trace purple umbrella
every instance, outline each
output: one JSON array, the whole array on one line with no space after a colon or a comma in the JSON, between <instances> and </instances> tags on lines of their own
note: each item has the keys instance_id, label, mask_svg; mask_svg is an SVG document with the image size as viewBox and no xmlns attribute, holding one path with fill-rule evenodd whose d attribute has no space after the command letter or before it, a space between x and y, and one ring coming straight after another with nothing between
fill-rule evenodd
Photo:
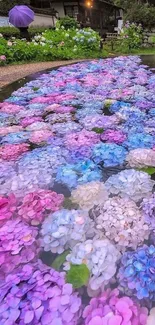
<instances>
[{"instance_id":1,"label":"purple umbrella","mask_svg":"<svg viewBox=\"0 0 155 325\"><path fill-rule=\"evenodd\" d=\"M20 5L12 8L9 12L9 22L13 25L18 28L23 28L28 27L28 26L34 19L34 12L28 7L24 5Z\"/></svg>"}]
</instances>

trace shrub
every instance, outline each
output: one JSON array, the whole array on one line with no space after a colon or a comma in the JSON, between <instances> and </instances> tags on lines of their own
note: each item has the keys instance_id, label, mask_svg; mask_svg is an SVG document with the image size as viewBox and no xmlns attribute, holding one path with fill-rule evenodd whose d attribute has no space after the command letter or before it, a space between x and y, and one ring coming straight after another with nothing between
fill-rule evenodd
<instances>
[{"instance_id":1,"label":"shrub","mask_svg":"<svg viewBox=\"0 0 155 325\"><path fill-rule=\"evenodd\" d=\"M134 3L134 5L129 8L131 9L128 9L125 17L128 21L133 22L133 21L138 24L142 24L143 28L148 27L150 28L155 26L155 7L148 5L149 4Z\"/></svg>"},{"instance_id":2,"label":"shrub","mask_svg":"<svg viewBox=\"0 0 155 325\"><path fill-rule=\"evenodd\" d=\"M0 32L3 36L4 38L9 39L12 37L19 38L20 38L20 33L18 29L14 27L9 27L9 26L7 27L0 27ZM48 28L46 27L30 27L29 30L30 36L33 37L38 34L42 33L43 32Z\"/></svg>"},{"instance_id":3,"label":"shrub","mask_svg":"<svg viewBox=\"0 0 155 325\"><path fill-rule=\"evenodd\" d=\"M143 37L142 32L142 26L137 24L133 23L126 22L126 23L123 28L123 30L121 34L122 44L125 49L128 48L130 51L130 49L139 48L142 44Z\"/></svg>"},{"instance_id":4,"label":"shrub","mask_svg":"<svg viewBox=\"0 0 155 325\"><path fill-rule=\"evenodd\" d=\"M77 28L78 26L78 24L76 20L75 19L68 16L63 17L65 18L61 18L57 21L56 26L58 28L64 27L65 30Z\"/></svg>"}]
</instances>

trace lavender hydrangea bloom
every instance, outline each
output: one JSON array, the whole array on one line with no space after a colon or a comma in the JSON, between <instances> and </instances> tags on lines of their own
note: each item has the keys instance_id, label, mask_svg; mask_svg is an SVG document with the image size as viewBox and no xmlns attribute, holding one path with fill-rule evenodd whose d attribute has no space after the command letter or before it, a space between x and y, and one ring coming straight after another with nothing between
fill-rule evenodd
<instances>
[{"instance_id":1,"label":"lavender hydrangea bloom","mask_svg":"<svg viewBox=\"0 0 155 325\"><path fill-rule=\"evenodd\" d=\"M139 248L133 252L129 251L124 254L121 261L121 266L119 270L118 276L119 282L122 288L129 293L136 295L138 299L142 300L144 298L155 302L155 271L154 273L155 265L155 246L148 246L144 245L144 246Z\"/></svg>"},{"instance_id":2,"label":"lavender hydrangea bloom","mask_svg":"<svg viewBox=\"0 0 155 325\"><path fill-rule=\"evenodd\" d=\"M144 198L142 203L141 205L145 219L148 224L153 228L155 228L155 194L151 194L153 195L147 198Z\"/></svg>"},{"instance_id":3,"label":"lavender hydrangea bloom","mask_svg":"<svg viewBox=\"0 0 155 325\"><path fill-rule=\"evenodd\" d=\"M59 273L38 261L33 264L25 265L22 269L18 268L15 273L8 275L3 282L0 283L1 294L0 309L0 324L3 325L7 324L12 325L27 325L25 324L34 325L43 325L47 324L56 325L77 325L77 322L81 315L81 300L76 292L74 292L71 284L65 283L65 273Z\"/></svg>"},{"instance_id":4,"label":"lavender hydrangea bloom","mask_svg":"<svg viewBox=\"0 0 155 325\"><path fill-rule=\"evenodd\" d=\"M144 172L137 171L133 169L128 169L130 170L125 170L115 175L113 175L106 181L105 185L110 194L117 195L121 195L119 196L124 197L129 198L136 202L143 199L144 197L148 197L152 193L153 187L155 183L151 178L151 176Z\"/></svg>"},{"instance_id":5,"label":"lavender hydrangea bloom","mask_svg":"<svg viewBox=\"0 0 155 325\"><path fill-rule=\"evenodd\" d=\"M35 227L29 226L18 218L16 219L7 221L0 229L0 262L1 260L0 271L1 275L7 273L7 274L20 264L25 264L33 260L37 257L38 251L38 245L36 239L38 231Z\"/></svg>"},{"instance_id":6,"label":"lavender hydrangea bloom","mask_svg":"<svg viewBox=\"0 0 155 325\"><path fill-rule=\"evenodd\" d=\"M73 247L71 252L66 258L66 262L64 266L65 270L70 268L70 263L79 265L84 262L88 267L90 271L90 277L88 285L91 291L95 291L99 290L102 285L102 288L110 282L111 278L115 275L117 267L116 264L120 257L121 256L119 252L115 247L108 239L103 239L101 240L94 238L81 242L83 243L78 243Z\"/></svg>"},{"instance_id":7,"label":"lavender hydrangea bloom","mask_svg":"<svg viewBox=\"0 0 155 325\"><path fill-rule=\"evenodd\" d=\"M50 251L54 253L58 253L60 254L66 249L71 248L78 242L84 241L87 238L94 235L94 229L93 231L94 223L89 217L87 212L80 210L69 210L63 209L50 215L45 220L42 225L41 234L42 238L41 240L41 244L44 248L45 251Z\"/></svg>"}]
</instances>

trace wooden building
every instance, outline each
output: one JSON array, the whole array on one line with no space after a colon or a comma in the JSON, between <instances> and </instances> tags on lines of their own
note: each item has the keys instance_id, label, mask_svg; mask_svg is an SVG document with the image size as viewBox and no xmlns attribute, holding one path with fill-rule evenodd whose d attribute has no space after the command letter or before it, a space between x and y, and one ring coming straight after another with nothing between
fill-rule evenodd
<instances>
[{"instance_id":1,"label":"wooden building","mask_svg":"<svg viewBox=\"0 0 155 325\"><path fill-rule=\"evenodd\" d=\"M123 10L107 1L99 0L77 0L63 1L59 0L55 1L49 0L31 0L32 7L37 9L37 10L51 14L51 12L56 13L58 17L62 18L66 15L77 19L80 24L84 27L89 26L94 29L102 33L109 32L113 32L114 28L118 26L118 20L123 14Z\"/></svg>"}]
</instances>

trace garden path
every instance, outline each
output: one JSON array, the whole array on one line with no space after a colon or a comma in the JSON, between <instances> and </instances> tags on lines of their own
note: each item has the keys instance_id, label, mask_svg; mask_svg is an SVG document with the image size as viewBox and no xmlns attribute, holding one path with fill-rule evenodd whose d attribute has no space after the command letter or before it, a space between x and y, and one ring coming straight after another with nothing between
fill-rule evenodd
<instances>
[{"instance_id":1,"label":"garden path","mask_svg":"<svg viewBox=\"0 0 155 325\"><path fill-rule=\"evenodd\" d=\"M0 67L0 88L9 84L13 82L19 80L17 79L23 78L31 74L37 73L37 72L52 68L62 65L66 65L66 64L78 62L83 60L66 60L64 61L59 61L45 62L41 62L16 65L12 65L8 66Z\"/></svg>"}]
</instances>

